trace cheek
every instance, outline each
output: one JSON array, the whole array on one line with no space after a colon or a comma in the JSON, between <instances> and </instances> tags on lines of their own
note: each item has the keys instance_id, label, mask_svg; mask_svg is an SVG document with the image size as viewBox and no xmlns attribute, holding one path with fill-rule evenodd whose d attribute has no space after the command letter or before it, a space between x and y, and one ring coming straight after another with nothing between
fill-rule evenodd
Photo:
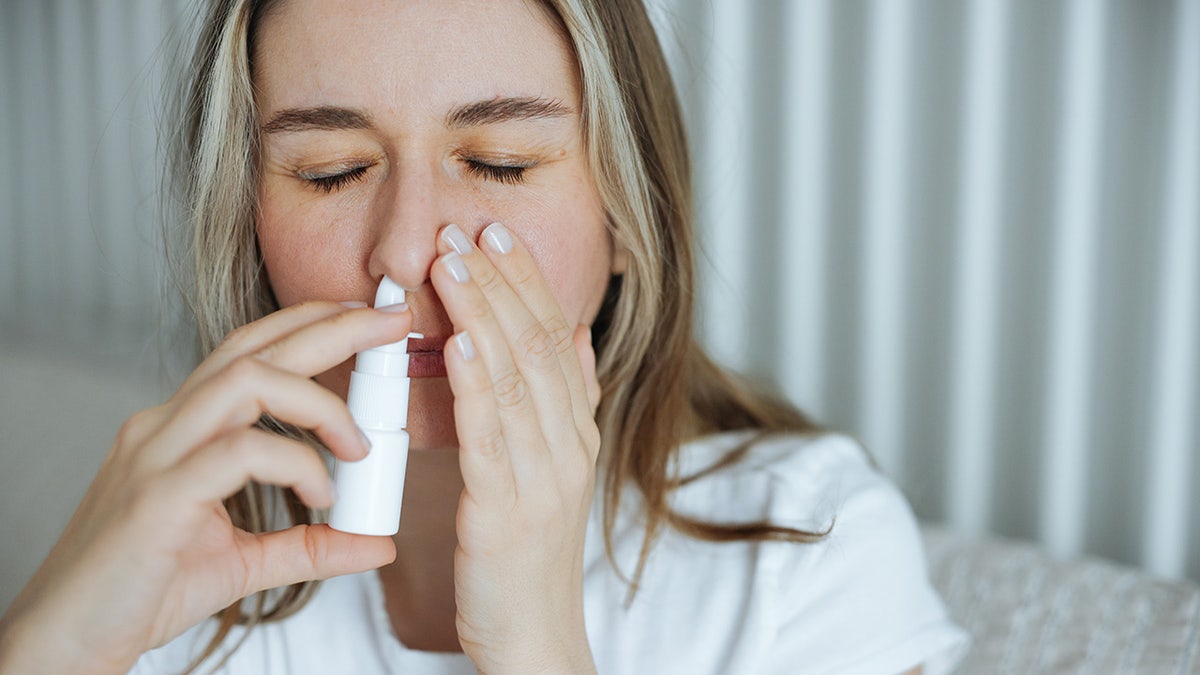
<instances>
[{"instance_id":1,"label":"cheek","mask_svg":"<svg viewBox=\"0 0 1200 675\"><path fill-rule=\"evenodd\" d=\"M352 209L319 209L306 202L291 203L272 195L269 189L261 193L257 238L267 275L280 307L286 307L301 301L311 299L345 300L356 299L355 270L360 243L355 238L361 228L348 226L357 217Z\"/></svg>"},{"instance_id":2,"label":"cheek","mask_svg":"<svg viewBox=\"0 0 1200 675\"><path fill-rule=\"evenodd\" d=\"M345 218L306 208L304 203L293 204L264 195L261 199L257 228L257 239L270 286L280 307L287 307L309 299L344 300L362 300L353 282L357 243L353 238L354 229L346 227ZM313 378L321 385L345 399L347 393L353 357Z\"/></svg>"},{"instance_id":3,"label":"cheek","mask_svg":"<svg viewBox=\"0 0 1200 675\"><path fill-rule=\"evenodd\" d=\"M611 248L598 200L585 198L578 201L559 205L550 211L551 215L520 235L537 263L566 320L571 324L590 324L598 311L609 279L611 267Z\"/></svg>"}]
</instances>

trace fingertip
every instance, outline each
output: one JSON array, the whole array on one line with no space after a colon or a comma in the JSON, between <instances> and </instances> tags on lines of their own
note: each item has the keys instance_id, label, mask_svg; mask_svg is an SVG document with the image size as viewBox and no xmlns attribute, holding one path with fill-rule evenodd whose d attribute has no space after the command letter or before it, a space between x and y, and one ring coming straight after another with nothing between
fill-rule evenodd
<instances>
[{"instance_id":1,"label":"fingertip","mask_svg":"<svg viewBox=\"0 0 1200 675\"><path fill-rule=\"evenodd\" d=\"M440 256L455 250L447 240L446 233L449 228L454 227L454 224L447 224L438 231L436 238L436 248L438 256Z\"/></svg>"},{"instance_id":2,"label":"fingertip","mask_svg":"<svg viewBox=\"0 0 1200 675\"><path fill-rule=\"evenodd\" d=\"M389 331L403 332L406 336L411 329L415 318L413 314L411 306L404 302L379 307L374 310L390 322L395 322L389 325Z\"/></svg>"},{"instance_id":3,"label":"fingertip","mask_svg":"<svg viewBox=\"0 0 1200 675\"><path fill-rule=\"evenodd\" d=\"M474 359L477 353L473 343L468 332L464 330L453 337L456 346L458 351L458 355L465 361L470 361Z\"/></svg>"},{"instance_id":4,"label":"fingertip","mask_svg":"<svg viewBox=\"0 0 1200 675\"><path fill-rule=\"evenodd\" d=\"M507 229L500 222L494 222L485 228L481 235L481 239L485 241L489 250L495 253L503 255L510 253L514 247L514 239Z\"/></svg>"},{"instance_id":5,"label":"fingertip","mask_svg":"<svg viewBox=\"0 0 1200 675\"><path fill-rule=\"evenodd\" d=\"M362 460L368 455L372 445L370 440L353 419L349 416L349 425L354 431L347 430L343 431L339 430L334 438L323 435L326 441L326 446L337 460L351 462ZM318 434L323 433L318 429Z\"/></svg>"},{"instance_id":6,"label":"fingertip","mask_svg":"<svg viewBox=\"0 0 1200 675\"><path fill-rule=\"evenodd\" d=\"M485 365L478 357L478 351L468 332L464 330L448 339L443 352L449 384L455 396L455 402L477 401L477 397L484 391L490 391L490 383Z\"/></svg>"},{"instance_id":7,"label":"fingertip","mask_svg":"<svg viewBox=\"0 0 1200 675\"><path fill-rule=\"evenodd\" d=\"M591 334L590 327L584 324L580 324L576 326L574 334L574 340L577 346L581 348L590 347L591 341Z\"/></svg>"},{"instance_id":8,"label":"fingertip","mask_svg":"<svg viewBox=\"0 0 1200 675\"><path fill-rule=\"evenodd\" d=\"M302 503L313 509L327 509L331 508L336 498L332 480L328 479L325 483L318 481L307 481L291 486L293 492Z\"/></svg>"},{"instance_id":9,"label":"fingertip","mask_svg":"<svg viewBox=\"0 0 1200 675\"><path fill-rule=\"evenodd\" d=\"M592 341L591 327L582 325L576 329L575 344L580 361L580 365L588 399L589 406L594 414L598 407L601 395L601 388L598 381L597 368L597 358Z\"/></svg>"},{"instance_id":10,"label":"fingertip","mask_svg":"<svg viewBox=\"0 0 1200 675\"><path fill-rule=\"evenodd\" d=\"M388 535L384 537L376 537L381 540L381 548L385 551L385 555L382 559L382 561L379 566L394 563L398 554L394 539Z\"/></svg>"},{"instance_id":11,"label":"fingertip","mask_svg":"<svg viewBox=\"0 0 1200 675\"><path fill-rule=\"evenodd\" d=\"M401 302L393 304L376 307L373 311L384 321L380 326L380 330L384 331L378 339L386 341L382 344L387 344L408 338L415 320L411 305L405 302ZM371 348L381 346L373 344Z\"/></svg>"},{"instance_id":12,"label":"fingertip","mask_svg":"<svg viewBox=\"0 0 1200 675\"><path fill-rule=\"evenodd\" d=\"M355 573L377 568L394 562L398 553L392 536L378 536L343 532L332 527L325 523L312 526L324 529L324 535L335 546L347 555L339 562L346 571L338 573Z\"/></svg>"},{"instance_id":13,"label":"fingertip","mask_svg":"<svg viewBox=\"0 0 1200 675\"><path fill-rule=\"evenodd\" d=\"M578 325L575 331L574 338L574 344L581 363L585 364L591 362L594 368L595 358L595 354L591 336L591 330L589 326L583 325Z\"/></svg>"},{"instance_id":14,"label":"fingertip","mask_svg":"<svg viewBox=\"0 0 1200 675\"><path fill-rule=\"evenodd\" d=\"M477 351L466 330L453 335L447 340L443 350L443 356L451 386L454 387L454 382L466 376L470 362L475 358Z\"/></svg>"},{"instance_id":15,"label":"fingertip","mask_svg":"<svg viewBox=\"0 0 1200 675\"><path fill-rule=\"evenodd\" d=\"M372 446L372 442L365 432L361 428L357 428L359 439L359 446L353 449L354 453L355 459L364 459L369 453Z\"/></svg>"}]
</instances>

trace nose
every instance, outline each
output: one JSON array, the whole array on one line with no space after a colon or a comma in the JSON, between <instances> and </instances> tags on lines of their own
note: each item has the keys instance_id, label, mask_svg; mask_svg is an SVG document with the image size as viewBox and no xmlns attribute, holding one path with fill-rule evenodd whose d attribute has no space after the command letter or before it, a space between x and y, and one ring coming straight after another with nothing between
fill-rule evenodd
<instances>
[{"instance_id":1,"label":"nose","mask_svg":"<svg viewBox=\"0 0 1200 675\"><path fill-rule=\"evenodd\" d=\"M370 252L367 270L374 280L386 275L406 289L414 290L423 285L428 278L431 265L437 254L435 237L440 227L452 221L451 206L434 167L419 167L409 164L407 168L396 165L375 196L375 202L369 212L370 226Z\"/></svg>"}]
</instances>

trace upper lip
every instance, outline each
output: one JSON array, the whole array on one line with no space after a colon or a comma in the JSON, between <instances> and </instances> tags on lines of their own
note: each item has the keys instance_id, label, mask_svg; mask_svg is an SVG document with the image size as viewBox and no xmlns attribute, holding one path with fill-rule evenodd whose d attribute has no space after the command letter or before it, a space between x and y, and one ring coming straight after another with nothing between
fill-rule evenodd
<instances>
[{"instance_id":1,"label":"upper lip","mask_svg":"<svg viewBox=\"0 0 1200 675\"><path fill-rule=\"evenodd\" d=\"M408 341L408 353L442 351L448 338L447 336L435 336L426 334L424 338L410 338Z\"/></svg>"}]
</instances>

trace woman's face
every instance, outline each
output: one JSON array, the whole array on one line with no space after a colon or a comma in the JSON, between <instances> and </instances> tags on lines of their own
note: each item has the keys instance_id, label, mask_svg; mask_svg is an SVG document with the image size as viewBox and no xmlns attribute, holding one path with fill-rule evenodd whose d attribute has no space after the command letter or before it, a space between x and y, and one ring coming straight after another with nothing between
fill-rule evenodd
<instances>
[{"instance_id":1,"label":"woman's face","mask_svg":"<svg viewBox=\"0 0 1200 675\"><path fill-rule=\"evenodd\" d=\"M581 131L579 86L574 59L562 34L540 6L521 0L360 0L334 3L317 0L284 0L262 20L256 36L253 77L263 142L257 235L270 284L281 307L312 299L373 301L374 290L385 273L407 289L415 327L438 349L453 329L428 279L440 228L456 222L472 239L489 223L500 221L531 250L568 323L590 325L600 306L614 262L598 190L589 170ZM410 431L414 448L456 447L450 390L443 371L412 379ZM317 377L319 383L345 396L352 363L347 362Z\"/></svg>"}]
</instances>

